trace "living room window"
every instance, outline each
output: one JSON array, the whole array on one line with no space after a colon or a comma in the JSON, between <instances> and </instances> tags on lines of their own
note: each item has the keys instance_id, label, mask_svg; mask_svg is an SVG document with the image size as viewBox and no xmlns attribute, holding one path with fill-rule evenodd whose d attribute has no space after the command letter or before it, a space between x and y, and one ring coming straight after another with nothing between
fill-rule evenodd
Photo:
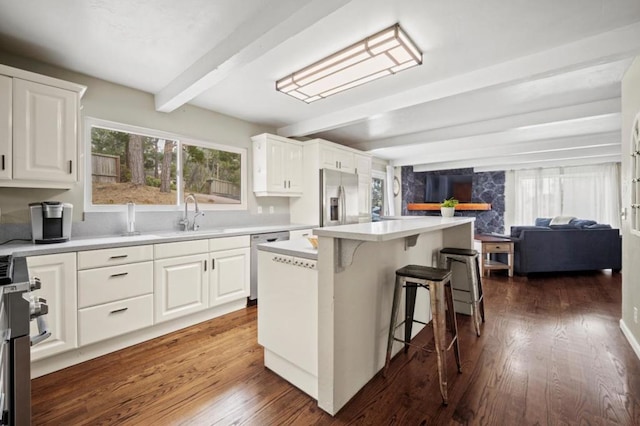
<instances>
[{"instance_id":1,"label":"living room window","mask_svg":"<svg viewBox=\"0 0 640 426\"><path fill-rule=\"evenodd\" d=\"M514 212L512 225L533 225L536 218L543 217L566 216L573 216L578 218L595 220L599 223L609 224L614 228L620 228L619 212L621 204L620 199L620 169L618 163L556 168L546 168L512 171L513 176L510 180L514 186L513 196L514 200L513 205Z\"/></svg>"},{"instance_id":2,"label":"living room window","mask_svg":"<svg viewBox=\"0 0 640 426\"><path fill-rule=\"evenodd\" d=\"M177 209L182 203L185 194L194 193L201 208L210 210L246 209L246 149L238 148L189 139L163 132L95 119L87 119L86 128L89 157L86 163L86 177L91 176L91 185L86 185L87 210L100 211L119 209L128 202L133 202L145 210Z\"/></svg>"}]
</instances>

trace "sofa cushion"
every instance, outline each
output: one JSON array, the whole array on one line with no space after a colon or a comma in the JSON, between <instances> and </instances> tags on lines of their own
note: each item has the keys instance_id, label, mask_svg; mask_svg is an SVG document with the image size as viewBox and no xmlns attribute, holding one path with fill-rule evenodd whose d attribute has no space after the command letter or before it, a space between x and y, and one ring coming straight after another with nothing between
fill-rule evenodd
<instances>
[{"instance_id":1,"label":"sofa cushion","mask_svg":"<svg viewBox=\"0 0 640 426\"><path fill-rule=\"evenodd\" d=\"M549 227L551 220L551 218L536 218L535 221L535 226Z\"/></svg>"},{"instance_id":2,"label":"sofa cushion","mask_svg":"<svg viewBox=\"0 0 640 426\"><path fill-rule=\"evenodd\" d=\"M585 229L610 229L612 228L611 225L607 224L596 224L598 223L590 225L589 225L584 228Z\"/></svg>"},{"instance_id":3,"label":"sofa cushion","mask_svg":"<svg viewBox=\"0 0 640 426\"><path fill-rule=\"evenodd\" d=\"M563 225L570 224L571 221L576 219L576 217L570 216L556 216L551 219L550 225Z\"/></svg>"},{"instance_id":4,"label":"sofa cushion","mask_svg":"<svg viewBox=\"0 0 640 426\"><path fill-rule=\"evenodd\" d=\"M573 224L551 224L549 227L554 230L574 229L575 230L582 229L577 226Z\"/></svg>"},{"instance_id":5,"label":"sofa cushion","mask_svg":"<svg viewBox=\"0 0 640 426\"><path fill-rule=\"evenodd\" d=\"M570 222L570 224L575 226L581 229L585 228L585 227L597 224L597 222L593 220L579 219L575 219Z\"/></svg>"},{"instance_id":6,"label":"sofa cushion","mask_svg":"<svg viewBox=\"0 0 640 426\"><path fill-rule=\"evenodd\" d=\"M511 237L520 238L522 232L526 230L545 230L550 231L551 229L547 227L539 226L512 226L511 229Z\"/></svg>"}]
</instances>

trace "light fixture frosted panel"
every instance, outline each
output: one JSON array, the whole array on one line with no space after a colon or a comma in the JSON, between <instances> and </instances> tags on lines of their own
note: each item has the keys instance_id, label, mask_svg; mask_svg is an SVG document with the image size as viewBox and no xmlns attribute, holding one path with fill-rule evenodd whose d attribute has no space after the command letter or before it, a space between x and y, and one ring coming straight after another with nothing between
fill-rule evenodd
<instances>
[{"instance_id":1,"label":"light fixture frosted panel","mask_svg":"<svg viewBox=\"0 0 640 426\"><path fill-rule=\"evenodd\" d=\"M396 24L311 65L281 79L276 82L276 89L295 98L310 103L359 85L422 64L422 54L400 27Z\"/></svg>"}]
</instances>

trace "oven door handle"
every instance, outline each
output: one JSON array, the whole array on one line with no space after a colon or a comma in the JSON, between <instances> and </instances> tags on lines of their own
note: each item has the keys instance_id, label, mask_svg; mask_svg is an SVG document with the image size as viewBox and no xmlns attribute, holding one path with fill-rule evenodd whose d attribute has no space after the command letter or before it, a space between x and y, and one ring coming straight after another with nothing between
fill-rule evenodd
<instances>
[{"instance_id":1,"label":"oven door handle","mask_svg":"<svg viewBox=\"0 0 640 426\"><path fill-rule=\"evenodd\" d=\"M43 315L36 318L38 329L39 334L34 336L30 336L30 345L33 346L45 340L51 336L51 332L48 327Z\"/></svg>"}]
</instances>

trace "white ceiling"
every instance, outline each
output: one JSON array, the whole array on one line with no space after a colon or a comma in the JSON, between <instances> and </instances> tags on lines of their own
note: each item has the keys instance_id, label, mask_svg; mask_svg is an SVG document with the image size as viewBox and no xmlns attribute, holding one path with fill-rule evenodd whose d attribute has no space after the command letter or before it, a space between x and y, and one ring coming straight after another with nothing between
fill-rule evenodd
<instances>
[{"instance_id":1,"label":"white ceiling","mask_svg":"<svg viewBox=\"0 0 640 426\"><path fill-rule=\"evenodd\" d=\"M188 103L277 128L280 135L320 137L374 153L399 165L414 165L421 170L468 167L479 170L620 161L620 81L632 58L640 54L640 0L455 0L135 0L8 0L0 2L0 49L155 94L157 110L168 112ZM274 90L276 80L398 21L425 54L423 65L308 105Z\"/></svg>"}]
</instances>

